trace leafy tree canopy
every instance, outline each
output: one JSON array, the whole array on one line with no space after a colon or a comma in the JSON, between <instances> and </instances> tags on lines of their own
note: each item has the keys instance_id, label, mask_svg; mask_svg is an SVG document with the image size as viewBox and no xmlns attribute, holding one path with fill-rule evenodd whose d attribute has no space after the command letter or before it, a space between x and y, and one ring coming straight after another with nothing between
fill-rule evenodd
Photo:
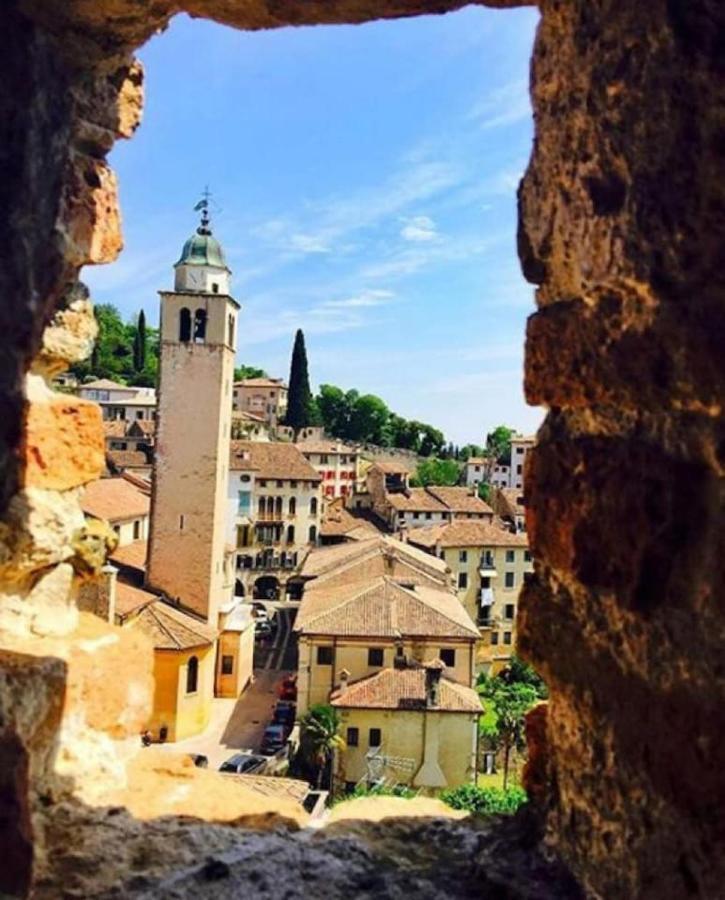
<instances>
[{"instance_id":1,"label":"leafy tree canopy","mask_svg":"<svg viewBox=\"0 0 725 900\"><path fill-rule=\"evenodd\" d=\"M234 380L239 381L252 378L263 378L268 377L268 373L264 369L252 366L248 366L243 364L234 368Z\"/></svg>"},{"instance_id":2,"label":"leafy tree canopy","mask_svg":"<svg viewBox=\"0 0 725 900\"><path fill-rule=\"evenodd\" d=\"M504 425L499 425L487 435L486 442L486 450L492 461L508 464L510 460L511 439L516 433L514 430Z\"/></svg>"},{"instance_id":3,"label":"leafy tree canopy","mask_svg":"<svg viewBox=\"0 0 725 900\"><path fill-rule=\"evenodd\" d=\"M526 792L521 787L512 787L505 789L490 787L481 787L471 784L466 784L442 791L438 797L454 809L465 810L477 815L484 816L500 814L510 815L516 812L520 806L527 802Z\"/></svg>"},{"instance_id":4,"label":"leafy tree canopy","mask_svg":"<svg viewBox=\"0 0 725 900\"><path fill-rule=\"evenodd\" d=\"M159 345L159 330L147 325L143 311L129 323L124 323L117 308L110 304L97 304L93 310L98 326L98 335L90 359L74 364L70 370L81 382L104 378L135 385L152 387L156 385L158 369Z\"/></svg>"},{"instance_id":5,"label":"leafy tree canopy","mask_svg":"<svg viewBox=\"0 0 725 900\"><path fill-rule=\"evenodd\" d=\"M458 463L453 459L430 458L420 463L411 479L411 485L416 486L443 485L452 486L458 484L460 477L460 469Z\"/></svg>"}]
</instances>

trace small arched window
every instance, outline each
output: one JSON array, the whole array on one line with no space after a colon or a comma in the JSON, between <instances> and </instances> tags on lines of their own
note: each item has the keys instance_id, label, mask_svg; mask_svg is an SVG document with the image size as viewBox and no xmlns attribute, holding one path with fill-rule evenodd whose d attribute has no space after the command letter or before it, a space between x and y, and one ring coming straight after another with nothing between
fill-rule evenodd
<instances>
[{"instance_id":1,"label":"small arched window","mask_svg":"<svg viewBox=\"0 0 725 900\"><path fill-rule=\"evenodd\" d=\"M266 509L266 503L264 497L260 497L258 503L258 513L260 517L264 517Z\"/></svg>"},{"instance_id":2,"label":"small arched window","mask_svg":"<svg viewBox=\"0 0 725 900\"><path fill-rule=\"evenodd\" d=\"M295 528L292 524L287 527L287 543L290 544L294 543L295 535Z\"/></svg>"},{"instance_id":3,"label":"small arched window","mask_svg":"<svg viewBox=\"0 0 725 900\"><path fill-rule=\"evenodd\" d=\"M234 330L235 322L233 314L229 314L228 319L228 344L232 349L234 346Z\"/></svg>"},{"instance_id":4,"label":"small arched window","mask_svg":"<svg viewBox=\"0 0 725 900\"><path fill-rule=\"evenodd\" d=\"M309 543L316 543L317 535L317 529L315 525L311 525L309 529Z\"/></svg>"},{"instance_id":5,"label":"small arched window","mask_svg":"<svg viewBox=\"0 0 725 900\"><path fill-rule=\"evenodd\" d=\"M196 310L194 318L194 343L204 343L206 334L207 320L207 315L206 310L200 308Z\"/></svg>"},{"instance_id":6,"label":"small arched window","mask_svg":"<svg viewBox=\"0 0 725 900\"><path fill-rule=\"evenodd\" d=\"M186 694L191 694L196 692L198 688L198 670L199 662L197 656L191 656L188 662L187 667Z\"/></svg>"},{"instance_id":7,"label":"small arched window","mask_svg":"<svg viewBox=\"0 0 725 900\"><path fill-rule=\"evenodd\" d=\"M275 503L275 513L278 519L282 517L283 501L281 497L277 497Z\"/></svg>"},{"instance_id":8,"label":"small arched window","mask_svg":"<svg viewBox=\"0 0 725 900\"><path fill-rule=\"evenodd\" d=\"M289 500L288 510L290 515L296 515L296 499L293 495Z\"/></svg>"},{"instance_id":9,"label":"small arched window","mask_svg":"<svg viewBox=\"0 0 725 900\"><path fill-rule=\"evenodd\" d=\"M317 515L318 502L316 497L312 497L310 501L310 514L314 516Z\"/></svg>"},{"instance_id":10,"label":"small arched window","mask_svg":"<svg viewBox=\"0 0 725 900\"><path fill-rule=\"evenodd\" d=\"M180 310L179 323L179 342L188 342L191 338L191 314L189 308L184 307Z\"/></svg>"}]
</instances>

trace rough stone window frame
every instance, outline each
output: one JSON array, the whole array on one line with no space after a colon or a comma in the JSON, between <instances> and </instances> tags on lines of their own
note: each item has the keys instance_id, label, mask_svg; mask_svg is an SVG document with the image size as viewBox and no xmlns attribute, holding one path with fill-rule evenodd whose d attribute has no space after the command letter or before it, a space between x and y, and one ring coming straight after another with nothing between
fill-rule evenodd
<instances>
[{"instance_id":1,"label":"rough stone window frame","mask_svg":"<svg viewBox=\"0 0 725 900\"><path fill-rule=\"evenodd\" d=\"M550 409L527 467L529 530L537 568L521 597L518 650L539 667L550 687L548 724L540 728L546 758L539 786L550 840L593 894L639 896L644 883L654 897L673 891L717 895L725 865L707 849L722 844L707 813L713 795L722 792L721 690L711 691L722 656L720 607L700 600L722 598L719 545L721 511L717 498L722 398L722 189L725 179L721 134L723 6L716 0L643 4L543 0L533 56L531 87L537 139L519 193L519 255L524 275L537 286L537 308L528 322L525 382L528 400ZM102 435L90 407L41 398L24 384L26 373L43 378L87 354L93 329L86 294L77 279L80 266L111 261L121 249L115 177L104 159L116 137L130 137L140 120L142 73L131 53L180 10L250 29L444 12L461 2L401 0L237 4L210 0L130 5L122 0L105 13L94 4L13 3L3 14L7 34L0 88L13 132L6 161L0 246L22 249L22 257L0 271L0 333L8 338L1 371L0 508L19 547L31 545L33 523L17 511L30 490L64 493L96 477L103 460ZM682 714L702 739L685 743L669 723ZM28 561L13 543L9 563L14 577ZM572 653L552 653L553 631ZM487 0L490 6L518 6L516 0ZM62 559L76 559L69 538ZM673 685L672 672L688 673Z\"/></svg>"}]
</instances>

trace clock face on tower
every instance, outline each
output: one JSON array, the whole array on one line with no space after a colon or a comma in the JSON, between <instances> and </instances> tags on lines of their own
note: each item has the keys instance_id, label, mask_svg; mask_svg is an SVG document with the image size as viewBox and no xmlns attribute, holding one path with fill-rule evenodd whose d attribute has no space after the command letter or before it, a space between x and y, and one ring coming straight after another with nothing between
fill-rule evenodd
<instances>
[{"instance_id":1,"label":"clock face on tower","mask_svg":"<svg viewBox=\"0 0 725 900\"><path fill-rule=\"evenodd\" d=\"M199 290L203 288L203 274L201 271L193 269L188 269L186 275L186 283L188 288L191 289Z\"/></svg>"}]
</instances>

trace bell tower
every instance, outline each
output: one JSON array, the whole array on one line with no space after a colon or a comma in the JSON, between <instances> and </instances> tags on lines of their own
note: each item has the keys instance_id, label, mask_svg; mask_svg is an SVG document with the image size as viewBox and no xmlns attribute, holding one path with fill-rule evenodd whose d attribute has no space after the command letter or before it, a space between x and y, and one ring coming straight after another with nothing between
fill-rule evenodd
<instances>
[{"instance_id":1,"label":"bell tower","mask_svg":"<svg viewBox=\"0 0 725 900\"><path fill-rule=\"evenodd\" d=\"M236 344L237 320L240 306L229 293L230 272L221 246L211 233L208 193L194 209L201 210L201 222L195 233L187 240L175 268L175 291L160 291L160 354L156 438L146 583L182 607L203 617L213 628L218 626L219 608L232 600L232 589L225 586L224 569L226 498L229 461L233 379Z\"/></svg>"}]
</instances>

